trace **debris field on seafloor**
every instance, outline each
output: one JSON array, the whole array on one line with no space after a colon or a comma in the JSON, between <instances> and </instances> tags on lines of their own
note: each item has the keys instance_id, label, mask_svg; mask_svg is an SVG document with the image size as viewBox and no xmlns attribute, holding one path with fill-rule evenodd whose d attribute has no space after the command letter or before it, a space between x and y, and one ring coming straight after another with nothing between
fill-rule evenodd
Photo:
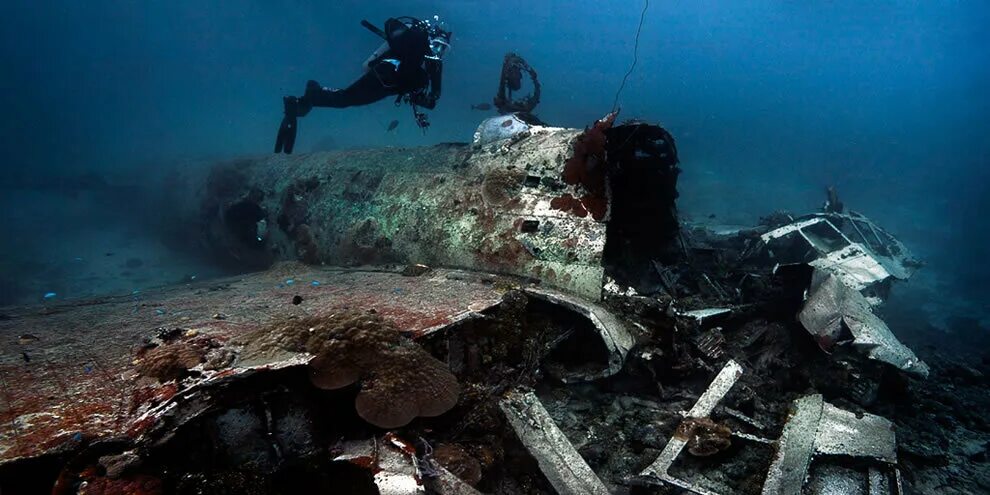
<instances>
[{"instance_id":1,"label":"debris field on seafloor","mask_svg":"<svg viewBox=\"0 0 990 495\"><path fill-rule=\"evenodd\" d=\"M177 224L227 263L260 272L119 296L4 309L0 327L0 491L7 493L133 493L606 494L696 493L701 495L974 493L990 486L987 465L990 425L977 411L988 406L983 371L939 358L923 362L882 318L885 299L921 265L896 238L859 213L830 210L797 218L777 213L750 227L728 228L683 222L676 210L678 159L672 136L660 126L618 122L612 113L583 130L547 127L525 115L508 114L483 121L473 143L255 158L218 164L203 177L184 177L162 196Z\"/></svg>"}]
</instances>

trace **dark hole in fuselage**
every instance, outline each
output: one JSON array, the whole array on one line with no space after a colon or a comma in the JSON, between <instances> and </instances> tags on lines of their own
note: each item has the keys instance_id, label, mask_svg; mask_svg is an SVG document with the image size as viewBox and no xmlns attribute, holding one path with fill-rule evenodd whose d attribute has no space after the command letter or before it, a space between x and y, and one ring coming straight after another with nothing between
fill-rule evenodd
<instances>
[{"instance_id":1,"label":"dark hole in fuselage","mask_svg":"<svg viewBox=\"0 0 990 495\"><path fill-rule=\"evenodd\" d=\"M520 231L524 233L533 233L538 232L540 222L537 220L523 220L520 227Z\"/></svg>"},{"instance_id":2,"label":"dark hole in fuselage","mask_svg":"<svg viewBox=\"0 0 990 495\"><path fill-rule=\"evenodd\" d=\"M224 221L231 234L239 241L246 246L261 249L265 242L265 234L259 226L259 222L266 219L266 211L254 201L244 200L229 206L224 213Z\"/></svg>"},{"instance_id":3,"label":"dark hole in fuselage","mask_svg":"<svg viewBox=\"0 0 990 495\"><path fill-rule=\"evenodd\" d=\"M553 346L545 358L544 365L549 374L555 375L559 378L581 375L596 374L606 369L609 363L609 354L597 330L587 317L570 309L543 300L537 297L531 297L527 306L527 319L529 328L543 328L552 329L547 336L547 344Z\"/></svg>"},{"instance_id":4,"label":"dark hole in fuselage","mask_svg":"<svg viewBox=\"0 0 990 495\"><path fill-rule=\"evenodd\" d=\"M630 286L647 293L657 284L656 271L652 267L653 260L665 264L677 262L681 252L677 245L679 225L676 207L678 176L680 172L677 152L673 137L660 126L636 123L617 126L606 131L609 180L611 191L611 207L603 259L607 274L623 285Z\"/></svg>"},{"instance_id":5,"label":"dark hole in fuselage","mask_svg":"<svg viewBox=\"0 0 990 495\"><path fill-rule=\"evenodd\" d=\"M136 469L162 479L166 487L180 494L201 492L182 490L184 475L193 475L198 482L239 493L246 474L258 485L256 493L284 494L295 493L335 493L378 494L372 474L368 469L348 463L333 462L329 449L339 440L358 440L372 437L377 431L358 417L353 406L357 386L327 392L309 384L308 371L304 366L262 373L237 380L212 392L210 408L176 429L146 452L146 461Z\"/></svg>"}]
</instances>

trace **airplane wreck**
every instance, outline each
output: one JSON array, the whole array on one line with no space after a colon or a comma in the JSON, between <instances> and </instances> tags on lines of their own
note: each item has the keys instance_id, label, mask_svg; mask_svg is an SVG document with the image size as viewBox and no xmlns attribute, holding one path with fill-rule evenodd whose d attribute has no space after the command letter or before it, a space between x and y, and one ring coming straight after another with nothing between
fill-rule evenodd
<instances>
[{"instance_id":1,"label":"airplane wreck","mask_svg":"<svg viewBox=\"0 0 990 495\"><path fill-rule=\"evenodd\" d=\"M924 494L950 486L979 491L990 479L985 469L990 426L977 412L986 398L960 406L947 395L980 384L980 371L920 359L881 318L884 300L921 265L901 242L861 214L827 211L796 218L778 213L749 228L720 229L681 221L676 208L679 159L673 136L660 126L638 122L619 124L612 113L584 129L553 128L512 113L481 122L473 142L409 149L370 149L241 159L174 176L157 200L170 225L222 262L252 273L128 295L0 309L0 493L120 493L637 494Z\"/></svg>"}]
</instances>

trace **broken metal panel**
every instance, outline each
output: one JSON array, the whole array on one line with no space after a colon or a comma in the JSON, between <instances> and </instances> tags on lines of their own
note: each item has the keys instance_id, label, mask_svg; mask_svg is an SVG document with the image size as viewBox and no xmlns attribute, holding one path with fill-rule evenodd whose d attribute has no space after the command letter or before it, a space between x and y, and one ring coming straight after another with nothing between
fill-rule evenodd
<instances>
[{"instance_id":1,"label":"broken metal panel","mask_svg":"<svg viewBox=\"0 0 990 495\"><path fill-rule=\"evenodd\" d=\"M865 311L847 315L845 320L855 338L852 344L863 349L871 359L891 364L903 370L925 378L929 375L929 367L915 355L913 351L898 340L883 320L878 317L870 311L866 312L867 307L863 306ZM863 305L868 303L864 300Z\"/></svg>"},{"instance_id":2,"label":"broken metal panel","mask_svg":"<svg viewBox=\"0 0 990 495\"><path fill-rule=\"evenodd\" d=\"M834 346L847 329L852 336L852 344L860 349L872 359L888 363L905 371L926 377L929 371L928 366L896 338L884 321L874 314L870 304L861 293L851 288L834 276L817 270L813 276L812 284L805 304L798 316L803 326L815 337L822 349L828 351Z\"/></svg>"},{"instance_id":3,"label":"broken metal panel","mask_svg":"<svg viewBox=\"0 0 990 495\"><path fill-rule=\"evenodd\" d=\"M825 220L819 216L796 221L765 233L761 235L761 238L764 243L769 244L774 240L784 238L796 233L800 234L801 229L824 222Z\"/></svg>"},{"instance_id":4,"label":"broken metal panel","mask_svg":"<svg viewBox=\"0 0 990 495\"><path fill-rule=\"evenodd\" d=\"M804 493L827 494L881 494L900 493L896 461L896 441L892 423L887 419L869 414L857 415L824 402L820 393L794 400L790 417L785 425L762 491L763 495ZM882 470L872 465L864 471L818 462L819 456L823 459L857 458L881 463Z\"/></svg>"},{"instance_id":5,"label":"broken metal panel","mask_svg":"<svg viewBox=\"0 0 990 495\"><path fill-rule=\"evenodd\" d=\"M685 418L702 418L709 417L714 409L729 391L742 374L743 369L737 362L729 360L688 413L683 414ZM713 493L703 488L697 487L686 481L677 479L668 473L671 466L687 444L689 439L674 435L667 443L655 461L641 472L639 476L660 480L701 495L708 495Z\"/></svg>"},{"instance_id":6,"label":"broken metal panel","mask_svg":"<svg viewBox=\"0 0 990 495\"><path fill-rule=\"evenodd\" d=\"M734 431L731 436L757 443L771 445L776 442L773 440L741 432Z\"/></svg>"},{"instance_id":7,"label":"broken metal panel","mask_svg":"<svg viewBox=\"0 0 990 495\"><path fill-rule=\"evenodd\" d=\"M897 279L905 280L911 277L921 264L904 244L894 236L877 225L864 215L854 211L844 214L832 214L832 216L842 220L843 230L848 237L859 243L866 245L888 272Z\"/></svg>"},{"instance_id":8,"label":"broken metal panel","mask_svg":"<svg viewBox=\"0 0 990 495\"><path fill-rule=\"evenodd\" d=\"M827 253L824 257L808 262L811 266L831 273L837 277L846 285L855 290L862 290L876 283L888 279L891 275L877 259L872 256L859 244L851 244L841 249Z\"/></svg>"},{"instance_id":9,"label":"broken metal panel","mask_svg":"<svg viewBox=\"0 0 990 495\"><path fill-rule=\"evenodd\" d=\"M725 355L725 338L720 327L715 327L698 336L695 340L695 344L699 351L708 358L714 360L719 360Z\"/></svg>"},{"instance_id":10,"label":"broken metal panel","mask_svg":"<svg viewBox=\"0 0 990 495\"><path fill-rule=\"evenodd\" d=\"M333 462L347 462L373 473L374 481L380 495L424 495L426 491L415 450L412 445L392 434L387 434L382 438L373 438L365 440L349 441L342 442L331 448Z\"/></svg>"},{"instance_id":11,"label":"broken metal panel","mask_svg":"<svg viewBox=\"0 0 990 495\"><path fill-rule=\"evenodd\" d=\"M45 306L3 310L8 316L0 324L0 463L42 455L78 438L136 437L147 431L179 396L189 395L205 385L255 372L305 364L306 355L280 355L252 363L234 363L207 370L205 363L197 368L198 376L164 383L137 376L134 353L160 328L181 329L188 339L209 339L224 350L237 351L243 340L276 319L329 314L346 307L373 309L411 336L419 336L477 314L501 302L501 295L489 276L439 269L414 278L387 271L329 270L288 263L265 272L118 297L110 297ZM32 334L37 340L21 343L17 335ZM294 295L302 298L300 305L291 304Z\"/></svg>"},{"instance_id":12,"label":"broken metal panel","mask_svg":"<svg viewBox=\"0 0 990 495\"><path fill-rule=\"evenodd\" d=\"M803 493L810 495L872 495L872 491L868 493L867 482L862 472L853 469L831 464L825 464L816 468L814 475L810 479Z\"/></svg>"},{"instance_id":13,"label":"broken metal panel","mask_svg":"<svg viewBox=\"0 0 990 495\"><path fill-rule=\"evenodd\" d=\"M763 234L761 238L775 259L786 264L803 262L834 274L850 287L856 290L863 290L889 278L908 279L920 264L900 241L858 213L818 213L803 217L793 222ZM794 247L803 243L808 249L804 250Z\"/></svg>"},{"instance_id":14,"label":"broken metal panel","mask_svg":"<svg viewBox=\"0 0 990 495\"><path fill-rule=\"evenodd\" d=\"M868 475L869 477L869 486L868 491L869 495L892 495L895 493L900 493L900 491L894 492L891 488L891 481L889 476L882 471L874 467L870 467Z\"/></svg>"},{"instance_id":15,"label":"broken metal panel","mask_svg":"<svg viewBox=\"0 0 990 495\"><path fill-rule=\"evenodd\" d=\"M783 430L777 449L762 490L763 495L790 495L800 493L814 452L816 433L821 417L824 403L821 395L815 394L794 401L790 418Z\"/></svg>"},{"instance_id":16,"label":"broken metal panel","mask_svg":"<svg viewBox=\"0 0 990 495\"><path fill-rule=\"evenodd\" d=\"M729 360L718 374L707 389L698 400L692 408L685 416L688 418L701 418L710 416L715 407L729 391L743 373L742 367L735 360Z\"/></svg>"},{"instance_id":17,"label":"broken metal panel","mask_svg":"<svg viewBox=\"0 0 990 495\"><path fill-rule=\"evenodd\" d=\"M852 412L840 409L826 402L822 411L821 419L815 439L815 449L817 453L828 455L848 455L869 458L891 464L897 463L895 431L893 423L882 417L866 413L859 416Z\"/></svg>"},{"instance_id":18,"label":"broken metal panel","mask_svg":"<svg viewBox=\"0 0 990 495\"><path fill-rule=\"evenodd\" d=\"M536 395L532 392L514 391L506 395L499 403L500 408L521 442L538 463L543 473L558 493L580 495L588 494L607 495L609 491L556 425Z\"/></svg>"},{"instance_id":19,"label":"broken metal panel","mask_svg":"<svg viewBox=\"0 0 990 495\"><path fill-rule=\"evenodd\" d=\"M693 318L700 324L705 322L706 320L720 316L731 314L733 308L708 308L704 309L682 312L677 313L682 316Z\"/></svg>"},{"instance_id":20,"label":"broken metal panel","mask_svg":"<svg viewBox=\"0 0 990 495\"><path fill-rule=\"evenodd\" d=\"M609 356L607 367L600 372L575 376L565 377L563 381L570 382L594 380L614 375L622 369L629 351L636 343L635 337L629 330L625 323L604 307L567 294L541 288L525 288L524 293L572 310L586 317L596 329Z\"/></svg>"},{"instance_id":21,"label":"broken metal panel","mask_svg":"<svg viewBox=\"0 0 990 495\"><path fill-rule=\"evenodd\" d=\"M411 445L391 434L387 434L381 443L377 451L377 469L374 469L374 479L381 495L418 495L426 493L415 450Z\"/></svg>"}]
</instances>

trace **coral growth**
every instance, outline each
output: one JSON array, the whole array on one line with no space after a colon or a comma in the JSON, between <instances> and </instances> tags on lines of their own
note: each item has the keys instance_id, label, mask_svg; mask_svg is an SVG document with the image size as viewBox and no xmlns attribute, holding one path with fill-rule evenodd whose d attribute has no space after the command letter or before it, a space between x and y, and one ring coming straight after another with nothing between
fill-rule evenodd
<instances>
[{"instance_id":1,"label":"coral growth","mask_svg":"<svg viewBox=\"0 0 990 495\"><path fill-rule=\"evenodd\" d=\"M405 425L418 416L431 417L441 415L456 405L460 388L456 379L445 364L435 359L415 344L405 343L394 348L382 351L378 357L378 361L364 382L355 402L357 413L369 423L385 428L393 428Z\"/></svg>"},{"instance_id":2,"label":"coral growth","mask_svg":"<svg viewBox=\"0 0 990 495\"><path fill-rule=\"evenodd\" d=\"M307 264L318 264L320 260L319 253L319 248L311 228L307 224L303 224L294 229L294 235L297 258Z\"/></svg>"},{"instance_id":3,"label":"coral growth","mask_svg":"<svg viewBox=\"0 0 990 495\"><path fill-rule=\"evenodd\" d=\"M675 437L688 440L687 449L692 455L701 457L710 456L722 451L731 446L731 430L725 425L717 423L709 418L687 418L679 425L675 433Z\"/></svg>"},{"instance_id":4,"label":"coral growth","mask_svg":"<svg viewBox=\"0 0 990 495\"><path fill-rule=\"evenodd\" d=\"M573 154L565 164L562 178L565 183L572 185L581 185L587 193L581 199L582 204L595 220L603 220L608 212L608 203L606 158L605 148L607 139L605 131L612 127L617 114L613 112L598 121L590 128L576 138L573 145Z\"/></svg>"},{"instance_id":5,"label":"coral growth","mask_svg":"<svg viewBox=\"0 0 990 495\"><path fill-rule=\"evenodd\" d=\"M280 228L287 234L291 236L295 233L296 228L307 223L309 216L309 203L307 199L308 195L319 187L320 183L318 179L314 177L312 178L298 180L287 187L282 198L280 211L277 217L277 222Z\"/></svg>"},{"instance_id":6,"label":"coral growth","mask_svg":"<svg viewBox=\"0 0 990 495\"><path fill-rule=\"evenodd\" d=\"M362 221L355 223L349 230L342 244L345 251L344 257L346 262L357 265L379 263L394 259L394 254L391 249L392 245L392 240L386 236L379 222L374 218L367 218Z\"/></svg>"},{"instance_id":7,"label":"coral growth","mask_svg":"<svg viewBox=\"0 0 990 495\"><path fill-rule=\"evenodd\" d=\"M498 168L488 172L483 180L481 190L483 199L486 205L493 206L501 206L506 204L518 195L523 183L526 174L519 170L512 168Z\"/></svg>"},{"instance_id":8,"label":"coral growth","mask_svg":"<svg viewBox=\"0 0 990 495\"><path fill-rule=\"evenodd\" d=\"M181 344L170 344L153 348L144 353L137 362L137 370L140 375L156 378L159 382L164 382L181 379L188 375L189 370L203 362L205 358L205 352L201 349L191 345Z\"/></svg>"},{"instance_id":9,"label":"coral growth","mask_svg":"<svg viewBox=\"0 0 990 495\"><path fill-rule=\"evenodd\" d=\"M321 185L316 177L311 178L298 180L287 187L282 197L280 210L277 218L277 222L281 230L295 242L296 254L301 261L308 264L319 264L319 256L318 249L312 229L308 224L309 218L309 203L308 196Z\"/></svg>"},{"instance_id":10,"label":"coral growth","mask_svg":"<svg viewBox=\"0 0 990 495\"><path fill-rule=\"evenodd\" d=\"M587 210L580 199L574 197L570 194L563 194L563 195L552 199L550 204L551 208L571 213L578 217L583 218L587 217Z\"/></svg>"},{"instance_id":11,"label":"coral growth","mask_svg":"<svg viewBox=\"0 0 990 495\"><path fill-rule=\"evenodd\" d=\"M274 345L292 352L305 352L315 355L309 364L310 378L315 387L329 390L338 389L361 381L361 389L355 401L356 410L361 417L370 423L385 428L403 426L419 416L435 416L445 413L456 404L460 390L456 379L446 366L417 345L401 339L399 329L378 315L370 312L346 311L328 316L288 320L274 325L251 345L256 348Z\"/></svg>"}]
</instances>

